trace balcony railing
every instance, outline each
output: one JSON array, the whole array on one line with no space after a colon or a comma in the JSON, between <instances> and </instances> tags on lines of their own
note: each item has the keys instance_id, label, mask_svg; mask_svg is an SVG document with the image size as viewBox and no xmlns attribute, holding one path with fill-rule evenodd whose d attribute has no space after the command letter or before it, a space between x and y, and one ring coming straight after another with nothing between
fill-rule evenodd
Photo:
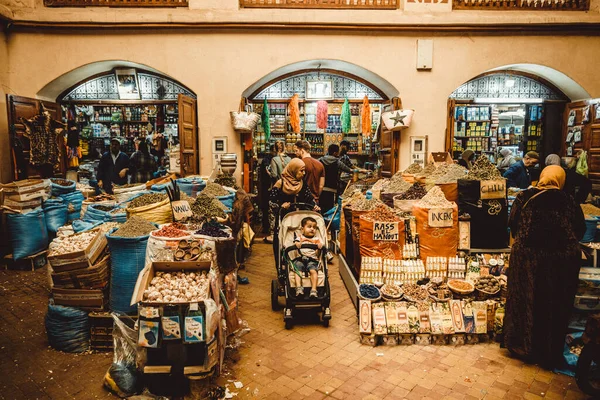
<instances>
[{"instance_id":1,"label":"balcony railing","mask_svg":"<svg viewBox=\"0 0 600 400\"><path fill-rule=\"evenodd\" d=\"M397 9L401 0L240 0L240 6L244 8L290 8L313 9Z\"/></svg>"},{"instance_id":2,"label":"balcony railing","mask_svg":"<svg viewBox=\"0 0 600 400\"><path fill-rule=\"evenodd\" d=\"M533 11L537 10L544 11L589 11L589 0L453 0L453 10L488 10L493 11L522 10Z\"/></svg>"},{"instance_id":3,"label":"balcony railing","mask_svg":"<svg viewBox=\"0 0 600 400\"><path fill-rule=\"evenodd\" d=\"M44 0L44 5L48 7L137 7L141 8L150 7L188 7L188 0Z\"/></svg>"}]
</instances>

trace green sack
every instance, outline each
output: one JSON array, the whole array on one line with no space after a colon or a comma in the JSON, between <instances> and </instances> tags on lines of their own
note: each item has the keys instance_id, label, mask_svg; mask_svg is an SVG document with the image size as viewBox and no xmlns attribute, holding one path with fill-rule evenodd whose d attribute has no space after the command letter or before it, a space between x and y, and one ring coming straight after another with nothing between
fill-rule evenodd
<instances>
[{"instance_id":1,"label":"green sack","mask_svg":"<svg viewBox=\"0 0 600 400\"><path fill-rule=\"evenodd\" d=\"M576 165L576 171L577 173L587 177L588 175L587 151L582 151Z\"/></svg>"}]
</instances>

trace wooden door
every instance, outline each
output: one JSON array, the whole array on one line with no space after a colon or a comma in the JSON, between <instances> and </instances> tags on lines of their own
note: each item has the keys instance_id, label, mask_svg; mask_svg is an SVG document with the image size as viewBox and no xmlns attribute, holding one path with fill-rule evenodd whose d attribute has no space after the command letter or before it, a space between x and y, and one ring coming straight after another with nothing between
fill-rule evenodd
<instances>
[{"instance_id":1,"label":"wooden door","mask_svg":"<svg viewBox=\"0 0 600 400\"><path fill-rule=\"evenodd\" d=\"M180 144L180 160L181 170L180 174L183 176L190 175L195 175L199 173L198 140L198 131L196 117L196 108L197 103L195 99L181 94L179 94L178 99L179 110L178 129Z\"/></svg>"},{"instance_id":2,"label":"wooden door","mask_svg":"<svg viewBox=\"0 0 600 400\"><path fill-rule=\"evenodd\" d=\"M9 127L14 127L10 137L11 155L11 163L13 170L13 175L15 180L19 180L29 178L35 178L40 176L39 171L34 167L29 164L30 152L30 146L29 139L24 136L25 130L25 126L20 122L20 118L29 119L39 114L40 103L42 103L50 114L51 118L57 121L62 121L62 114L60 105L51 102L41 101L37 99L11 95L7 95L8 117ZM54 175L64 176L66 169L66 149L61 135L57 139L57 145L60 151L60 168L54 171Z\"/></svg>"}]
</instances>

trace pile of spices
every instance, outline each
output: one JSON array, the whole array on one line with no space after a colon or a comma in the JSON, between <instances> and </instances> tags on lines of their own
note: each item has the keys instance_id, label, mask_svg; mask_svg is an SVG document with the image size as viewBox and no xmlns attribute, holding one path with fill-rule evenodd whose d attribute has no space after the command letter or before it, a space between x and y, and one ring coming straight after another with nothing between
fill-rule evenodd
<instances>
[{"instance_id":1,"label":"pile of spices","mask_svg":"<svg viewBox=\"0 0 600 400\"><path fill-rule=\"evenodd\" d=\"M380 291L376 286L369 284L363 284L359 285L359 291L361 296L366 299L377 299L381 296Z\"/></svg>"},{"instance_id":2,"label":"pile of spices","mask_svg":"<svg viewBox=\"0 0 600 400\"><path fill-rule=\"evenodd\" d=\"M381 205L376 208L368 213L363 215L364 218L372 221L391 222L398 222L402 220L386 205Z\"/></svg>"},{"instance_id":3,"label":"pile of spices","mask_svg":"<svg viewBox=\"0 0 600 400\"><path fill-rule=\"evenodd\" d=\"M403 193L399 195L398 194L398 199L401 200L417 200L423 198L426 194L427 193L425 189L421 184L417 183L415 183L407 190Z\"/></svg>"},{"instance_id":4,"label":"pile of spices","mask_svg":"<svg viewBox=\"0 0 600 400\"><path fill-rule=\"evenodd\" d=\"M167 193L147 193L133 199L129 204L127 208L131 209L149 205L161 202L168 198Z\"/></svg>"},{"instance_id":5,"label":"pile of spices","mask_svg":"<svg viewBox=\"0 0 600 400\"><path fill-rule=\"evenodd\" d=\"M412 283L408 283L403 285L404 295L409 299L415 301L423 301L428 299L429 295L427 290L416 284Z\"/></svg>"},{"instance_id":6,"label":"pile of spices","mask_svg":"<svg viewBox=\"0 0 600 400\"><path fill-rule=\"evenodd\" d=\"M472 167L469 171L467 175L464 179L471 180L488 180L501 179L502 177L499 171L489 160L485 155L482 155L474 162Z\"/></svg>"},{"instance_id":7,"label":"pile of spices","mask_svg":"<svg viewBox=\"0 0 600 400\"><path fill-rule=\"evenodd\" d=\"M237 188L236 180L235 179L232 175L227 173L224 173L220 175L213 181L217 184L224 186L235 188Z\"/></svg>"},{"instance_id":8,"label":"pile of spices","mask_svg":"<svg viewBox=\"0 0 600 400\"><path fill-rule=\"evenodd\" d=\"M202 190L201 194L211 196L223 196L228 195L231 193L222 187L219 183L208 182L205 188L205 189Z\"/></svg>"},{"instance_id":9,"label":"pile of spices","mask_svg":"<svg viewBox=\"0 0 600 400\"><path fill-rule=\"evenodd\" d=\"M357 200L350 203L350 205L353 210L364 211L372 210L379 206L384 204L379 200L377 199L371 199L367 200L367 199L363 197L363 198Z\"/></svg>"},{"instance_id":10,"label":"pile of spices","mask_svg":"<svg viewBox=\"0 0 600 400\"><path fill-rule=\"evenodd\" d=\"M121 225L119 229L112 233L111 236L120 237L130 237L128 238L143 236L147 235L156 229L154 225L148 221L144 219L139 217L134 216L129 218L125 223Z\"/></svg>"},{"instance_id":11,"label":"pile of spices","mask_svg":"<svg viewBox=\"0 0 600 400\"><path fill-rule=\"evenodd\" d=\"M426 177L430 176L436 172L436 166L432 163L428 165L417 175L421 177Z\"/></svg>"},{"instance_id":12,"label":"pile of spices","mask_svg":"<svg viewBox=\"0 0 600 400\"><path fill-rule=\"evenodd\" d=\"M117 207L118 208L114 208L109 211L110 214L118 214L125 213L125 210L123 208Z\"/></svg>"},{"instance_id":13,"label":"pile of spices","mask_svg":"<svg viewBox=\"0 0 600 400\"><path fill-rule=\"evenodd\" d=\"M588 203L581 204L581 206L583 212L587 219L589 217L600 216L600 208Z\"/></svg>"},{"instance_id":14,"label":"pile of spices","mask_svg":"<svg viewBox=\"0 0 600 400\"><path fill-rule=\"evenodd\" d=\"M101 234L105 234L109 232L112 229L121 225L119 222L106 222L98 226L99 230L100 228Z\"/></svg>"},{"instance_id":15,"label":"pile of spices","mask_svg":"<svg viewBox=\"0 0 600 400\"><path fill-rule=\"evenodd\" d=\"M102 211L106 212L111 211L115 208L115 206L97 205L96 204L93 208L96 210Z\"/></svg>"},{"instance_id":16,"label":"pile of spices","mask_svg":"<svg viewBox=\"0 0 600 400\"><path fill-rule=\"evenodd\" d=\"M180 222L174 222L170 224L168 225L176 229L183 230L188 230L188 227L184 224Z\"/></svg>"},{"instance_id":17,"label":"pile of spices","mask_svg":"<svg viewBox=\"0 0 600 400\"><path fill-rule=\"evenodd\" d=\"M51 181L53 183L60 186L64 186L67 187L72 186L74 182L58 178L52 178Z\"/></svg>"},{"instance_id":18,"label":"pile of spices","mask_svg":"<svg viewBox=\"0 0 600 400\"><path fill-rule=\"evenodd\" d=\"M223 209L223 204L218 200L205 194L204 195L204 191L199 194L194 203L190 204L191 209L193 213L196 218L200 218L204 217L209 218L216 218L214 217L226 218L226 214Z\"/></svg>"},{"instance_id":19,"label":"pile of spices","mask_svg":"<svg viewBox=\"0 0 600 400\"><path fill-rule=\"evenodd\" d=\"M84 201L89 202L98 202L115 200L115 198L114 196L109 194L103 193L104 194L97 195L95 196L89 197Z\"/></svg>"},{"instance_id":20,"label":"pile of spices","mask_svg":"<svg viewBox=\"0 0 600 400\"><path fill-rule=\"evenodd\" d=\"M412 163L407 169L402 172L405 174L415 174L419 173L423 171L423 169L419 163Z\"/></svg>"},{"instance_id":21,"label":"pile of spices","mask_svg":"<svg viewBox=\"0 0 600 400\"><path fill-rule=\"evenodd\" d=\"M454 183L459 179L463 179L467 173L467 170L463 167L457 164L442 164L443 167L437 169L435 173L431 176L436 184Z\"/></svg>"},{"instance_id":22,"label":"pile of spices","mask_svg":"<svg viewBox=\"0 0 600 400\"><path fill-rule=\"evenodd\" d=\"M151 234L154 236L163 237L175 238L178 237L186 236L189 234L188 233L182 230L176 228L171 225L166 225L157 231L155 231Z\"/></svg>"},{"instance_id":23,"label":"pile of spices","mask_svg":"<svg viewBox=\"0 0 600 400\"><path fill-rule=\"evenodd\" d=\"M438 186L434 186L423 198L416 203L417 207L428 208L452 208L454 204L446 199L444 193Z\"/></svg>"},{"instance_id":24,"label":"pile of spices","mask_svg":"<svg viewBox=\"0 0 600 400\"><path fill-rule=\"evenodd\" d=\"M215 226L208 224L204 224L204 226L199 230L195 232L195 234L213 237L229 237L229 234L221 229Z\"/></svg>"},{"instance_id":25,"label":"pile of spices","mask_svg":"<svg viewBox=\"0 0 600 400\"><path fill-rule=\"evenodd\" d=\"M373 185L372 190L374 191L381 190L385 190L385 188L389 185L390 181L390 179L384 178L382 179L380 179Z\"/></svg>"},{"instance_id":26,"label":"pile of spices","mask_svg":"<svg viewBox=\"0 0 600 400\"><path fill-rule=\"evenodd\" d=\"M384 190L385 193L402 193L407 191L412 185L408 182L401 178L392 178L387 185Z\"/></svg>"}]
</instances>

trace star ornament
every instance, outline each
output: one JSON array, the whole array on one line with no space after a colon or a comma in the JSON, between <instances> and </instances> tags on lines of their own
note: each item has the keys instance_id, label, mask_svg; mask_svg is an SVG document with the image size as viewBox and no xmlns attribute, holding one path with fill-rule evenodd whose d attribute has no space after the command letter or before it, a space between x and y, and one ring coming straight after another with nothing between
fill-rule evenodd
<instances>
[{"instance_id":1,"label":"star ornament","mask_svg":"<svg viewBox=\"0 0 600 400\"><path fill-rule=\"evenodd\" d=\"M396 115L395 116L390 118L393 122L394 120L394 127L400 124L403 126L404 126L404 122L403 121L406 116L407 115L401 115L400 112L397 111Z\"/></svg>"}]
</instances>

